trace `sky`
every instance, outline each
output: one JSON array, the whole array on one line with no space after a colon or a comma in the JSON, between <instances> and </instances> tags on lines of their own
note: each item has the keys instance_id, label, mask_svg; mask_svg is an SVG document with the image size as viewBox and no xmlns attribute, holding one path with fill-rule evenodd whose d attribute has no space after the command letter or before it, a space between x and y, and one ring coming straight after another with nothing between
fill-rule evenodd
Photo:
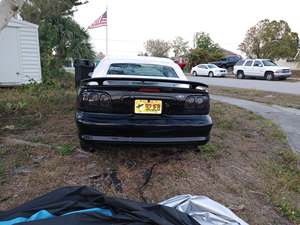
<instances>
[{"instance_id":1,"label":"sky","mask_svg":"<svg viewBox=\"0 0 300 225\"><path fill-rule=\"evenodd\" d=\"M205 0L186 0L182 1L174 0L90 0L87 4L79 7L74 16L75 20L82 26L86 28L95 20L105 12L106 6L108 7L108 21L109 55L136 55L140 52L145 52L144 46L144 42L149 39L163 39L167 41L173 41L176 36L180 36L190 43L191 48L194 33L202 31L208 33L214 41L224 48L240 54L238 50L238 46L243 40L248 29L259 21L267 18L273 20L284 20L288 22L292 31L300 33L300 15L299 11L300 5L300 0ZM91 37L91 42L97 52L101 51L105 53L105 47L106 27L92 29L88 31Z\"/></svg>"}]
</instances>

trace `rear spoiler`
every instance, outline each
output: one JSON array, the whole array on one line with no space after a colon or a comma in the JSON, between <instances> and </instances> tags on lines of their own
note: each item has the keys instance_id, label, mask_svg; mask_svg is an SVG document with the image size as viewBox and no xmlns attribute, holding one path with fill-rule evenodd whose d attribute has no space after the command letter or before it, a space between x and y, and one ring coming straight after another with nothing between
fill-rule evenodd
<instances>
[{"instance_id":1,"label":"rear spoiler","mask_svg":"<svg viewBox=\"0 0 300 225\"><path fill-rule=\"evenodd\" d=\"M146 78L129 78L111 77L102 77L100 78L94 78L86 79L81 81L81 85L85 85L90 82L97 82L99 86L100 85L104 85L102 84L106 81L132 81L151 82L170 83L181 84L185 84L190 85L191 90L192 89L196 89L197 87L208 88L208 85L199 82L189 81L180 80L168 79L164 79Z\"/></svg>"}]
</instances>

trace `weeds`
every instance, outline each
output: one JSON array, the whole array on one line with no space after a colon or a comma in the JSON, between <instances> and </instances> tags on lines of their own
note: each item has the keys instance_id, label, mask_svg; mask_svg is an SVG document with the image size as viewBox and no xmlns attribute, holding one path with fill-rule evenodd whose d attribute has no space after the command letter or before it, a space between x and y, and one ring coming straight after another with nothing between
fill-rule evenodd
<instances>
[{"instance_id":1,"label":"weeds","mask_svg":"<svg viewBox=\"0 0 300 225\"><path fill-rule=\"evenodd\" d=\"M292 207L286 199L282 199L280 203L278 205L279 210L280 208L281 213L292 221L293 221L298 224L300 223L300 208Z\"/></svg>"},{"instance_id":2,"label":"weeds","mask_svg":"<svg viewBox=\"0 0 300 225\"><path fill-rule=\"evenodd\" d=\"M211 143L201 146L198 146L198 150L199 149L201 153L201 157L210 158L214 158L214 157L216 154L219 148L219 146L215 144Z\"/></svg>"},{"instance_id":3,"label":"weeds","mask_svg":"<svg viewBox=\"0 0 300 225\"><path fill-rule=\"evenodd\" d=\"M75 97L75 90L73 84L73 79L68 75L60 77L60 80L53 80L45 84L37 84L35 83L26 85L21 87L0 89L0 127L7 125L13 125L22 129L26 129L39 123L41 119L50 114L69 112L74 109ZM36 123L32 120L38 121ZM37 115L39 119L36 118Z\"/></svg>"},{"instance_id":4,"label":"weeds","mask_svg":"<svg viewBox=\"0 0 300 225\"><path fill-rule=\"evenodd\" d=\"M271 121L269 120L264 119L263 121L262 119L262 128L265 127L269 128L270 132L267 135L269 136L270 140L275 139L279 141L284 144L287 144L287 139L285 135L281 129Z\"/></svg>"},{"instance_id":5,"label":"weeds","mask_svg":"<svg viewBox=\"0 0 300 225\"><path fill-rule=\"evenodd\" d=\"M66 144L62 146L57 148L57 152L58 151L60 155L65 156L69 156L73 154L75 150L76 149L72 146L68 144Z\"/></svg>"},{"instance_id":6,"label":"weeds","mask_svg":"<svg viewBox=\"0 0 300 225\"><path fill-rule=\"evenodd\" d=\"M300 222L300 211L297 200L297 197L294 198L290 196L297 196L300 192L300 170L299 165L300 161L298 156L289 149L284 149L278 153L277 158L269 162L267 172L267 176L272 177L271 183L269 187L269 194L272 201L278 208L282 214L297 224ZM289 196L289 200L287 199Z\"/></svg>"}]
</instances>

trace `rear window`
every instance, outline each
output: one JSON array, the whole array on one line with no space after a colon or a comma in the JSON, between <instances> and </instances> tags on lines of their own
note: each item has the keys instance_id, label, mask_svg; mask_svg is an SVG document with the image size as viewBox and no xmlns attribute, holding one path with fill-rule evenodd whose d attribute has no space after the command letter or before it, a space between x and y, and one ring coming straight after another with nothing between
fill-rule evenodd
<instances>
[{"instance_id":1,"label":"rear window","mask_svg":"<svg viewBox=\"0 0 300 225\"><path fill-rule=\"evenodd\" d=\"M237 66L242 66L244 64L245 60L241 60L237 62L236 65Z\"/></svg>"},{"instance_id":2,"label":"rear window","mask_svg":"<svg viewBox=\"0 0 300 225\"><path fill-rule=\"evenodd\" d=\"M178 76L173 68L168 66L152 64L148 64L128 63L113 63L115 64L111 64L107 73L107 74L114 75L125 75L142 76L163 77L179 78L178 77Z\"/></svg>"}]
</instances>

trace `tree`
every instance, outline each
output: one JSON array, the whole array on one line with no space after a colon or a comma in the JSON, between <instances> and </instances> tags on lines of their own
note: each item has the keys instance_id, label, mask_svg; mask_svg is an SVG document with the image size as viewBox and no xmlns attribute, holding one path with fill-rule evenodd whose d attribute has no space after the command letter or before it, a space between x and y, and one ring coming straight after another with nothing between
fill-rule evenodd
<instances>
[{"instance_id":1,"label":"tree","mask_svg":"<svg viewBox=\"0 0 300 225\"><path fill-rule=\"evenodd\" d=\"M218 44L214 43L212 39L210 38L209 34L208 34L204 32L197 32L194 36L194 48L198 48L200 49L207 50L209 52L213 52L220 51L220 48Z\"/></svg>"},{"instance_id":2,"label":"tree","mask_svg":"<svg viewBox=\"0 0 300 225\"><path fill-rule=\"evenodd\" d=\"M0 0L0 31L5 27L13 16L16 15L19 10L23 4L24 2L24 0Z\"/></svg>"},{"instance_id":3,"label":"tree","mask_svg":"<svg viewBox=\"0 0 300 225\"><path fill-rule=\"evenodd\" d=\"M60 71L67 58L72 58L74 59L81 58L94 59L95 54L89 41L89 36L86 30L80 27L80 26L72 17L74 11L74 7L85 3L78 0L28 0L23 6L21 13L21 16L25 19L39 25L39 33L41 57L43 73L43 77L47 79L55 74L59 74Z\"/></svg>"},{"instance_id":4,"label":"tree","mask_svg":"<svg viewBox=\"0 0 300 225\"><path fill-rule=\"evenodd\" d=\"M197 64L206 63L219 60L221 58L224 56L222 52L219 51L211 53L205 49L195 48L196 49L191 49L188 55L187 56L188 62L188 66L191 67L197 65Z\"/></svg>"},{"instance_id":5,"label":"tree","mask_svg":"<svg viewBox=\"0 0 300 225\"><path fill-rule=\"evenodd\" d=\"M40 24L40 21L46 19L65 16L72 16L74 12L75 12L74 7L82 5L87 3L87 1L82 2L81 0L26 0L26 1L22 8L21 16L27 20L28 20L33 23Z\"/></svg>"},{"instance_id":6,"label":"tree","mask_svg":"<svg viewBox=\"0 0 300 225\"><path fill-rule=\"evenodd\" d=\"M157 39L149 39L151 40L147 40L145 44L145 48L148 54L152 56L159 57L168 57L168 54L171 48L171 44L168 42L163 40Z\"/></svg>"},{"instance_id":7,"label":"tree","mask_svg":"<svg viewBox=\"0 0 300 225\"><path fill-rule=\"evenodd\" d=\"M184 39L183 38L178 36L179 37L176 37L173 41L171 45L172 45L172 47L175 57L179 57L186 56L188 52L188 41L184 41Z\"/></svg>"},{"instance_id":8,"label":"tree","mask_svg":"<svg viewBox=\"0 0 300 225\"><path fill-rule=\"evenodd\" d=\"M239 45L239 49L246 54L249 58L267 58L274 59L287 58L291 58L296 55L299 41L298 33L292 32L287 22L282 20L278 21L265 19L265 20L260 21L254 26L249 29L243 42Z\"/></svg>"},{"instance_id":9,"label":"tree","mask_svg":"<svg viewBox=\"0 0 300 225\"><path fill-rule=\"evenodd\" d=\"M213 42L214 41L210 38L209 34L203 32L199 32L195 34L194 39L194 49L190 50L187 56L188 60L188 66L191 67L198 64L203 63L207 63L211 61L215 61L218 60L224 56L224 55L220 48L218 44Z\"/></svg>"}]
</instances>

